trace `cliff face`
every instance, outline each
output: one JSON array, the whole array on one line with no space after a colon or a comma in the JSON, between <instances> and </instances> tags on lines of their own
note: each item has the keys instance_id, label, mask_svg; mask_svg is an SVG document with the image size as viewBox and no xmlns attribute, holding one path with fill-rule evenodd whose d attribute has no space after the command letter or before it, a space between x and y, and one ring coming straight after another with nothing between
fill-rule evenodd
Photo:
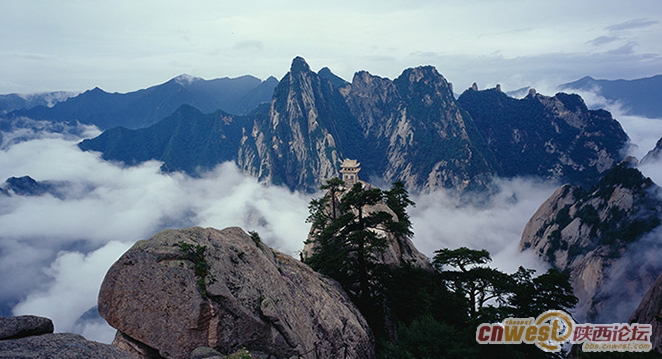
<instances>
[{"instance_id":1,"label":"cliff face","mask_svg":"<svg viewBox=\"0 0 662 359\"><path fill-rule=\"evenodd\" d=\"M394 81L371 75L364 71L356 73L351 84L341 89L352 113L359 121L367 142L374 151L372 162L380 166L374 169L389 183L400 179L410 188L428 189L449 188L460 190L486 187L495 165L494 159L470 117L458 107L453 96L452 85L431 66L407 69Z\"/></svg>"},{"instance_id":2,"label":"cliff face","mask_svg":"<svg viewBox=\"0 0 662 359\"><path fill-rule=\"evenodd\" d=\"M291 68L276 88L267 116L258 116L250 132L244 133L237 164L251 174L278 184L283 184L291 188L317 189L321 180L338 176L338 165L343 156L357 155L361 136L358 124L348 111L339 94L328 80L321 78L311 70L303 58L298 57L293 60Z\"/></svg>"},{"instance_id":3,"label":"cliff face","mask_svg":"<svg viewBox=\"0 0 662 359\"><path fill-rule=\"evenodd\" d=\"M422 189L449 188L460 190L485 187L489 181L493 162L489 156L490 152L469 117L460 110L452 95L451 85L431 66L405 70L401 76L394 81L374 76L364 71L356 74L351 84L334 81L329 72L323 78L311 70L302 58L295 58L289 73L279 83L267 115L256 120L250 134L246 133L237 164L253 175L295 188L316 189L324 180L338 175L338 164L343 157L359 158L364 165L364 173L380 177L389 182L401 180L410 188Z\"/></svg>"},{"instance_id":4,"label":"cliff face","mask_svg":"<svg viewBox=\"0 0 662 359\"><path fill-rule=\"evenodd\" d=\"M532 250L556 268L570 271L575 294L580 300L577 307L578 319L596 321L612 319L624 320L627 313L614 313L620 303L637 302L642 294L650 285L662 269L656 258L647 257L641 253L658 251L662 246L659 240L641 241L659 225L662 214L662 202L659 188L648 178L644 178L639 171L622 163L609 172L597 185L588 191L568 185L559 188L538 210L528 222L523 232L520 246L520 250Z\"/></svg>"},{"instance_id":5,"label":"cliff face","mask_svg":"<svg viewBox=\"0 0 662 359\"><path fill-rule=\"evenodd\" d=\"M211 347L226 355L246 347L256 358L372 358L374 354L372 333L362 316L336 282L314 272L308 267L286 255L271 249L238 228L229 228L222 230L193 228L160 232L149 241L139 241L110 268L103 282L99 296L99 314L119 331L114 344L133 351L143 357L189 358L190 353L198 347ZM187 253L180 243L190 246Z\"/></svg>"},{"instance_id":6,"label":"cliff face","mask_svg":"<svg viewBox=\"0 0 662 359\"><path fill-rule=\"evenodd\" d=\"M544 96L532 90L524 99L513 99L497 89L478 91L471 88L462 94L458 100L462 107L468 111L496 157L500 169L499 174L506 177L530 175L577 184L591 185L597 182L606 172L623 159L620 151L629 139L618 122L605 110L590 111L580 96L559 93L552 97Z\"/></svg>"}]
</instances>

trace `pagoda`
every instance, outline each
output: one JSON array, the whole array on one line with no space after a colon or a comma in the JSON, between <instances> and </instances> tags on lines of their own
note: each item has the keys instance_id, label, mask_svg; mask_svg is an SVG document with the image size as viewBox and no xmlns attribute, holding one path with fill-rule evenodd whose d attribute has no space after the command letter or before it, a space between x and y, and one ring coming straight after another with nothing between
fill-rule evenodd
<instances>
[{"instance_id":1,"label":"pagoda","mask_svg":"<svg viewBox=\"0 0 662 359\"><path fill-rule=\"evenodd\" d=\"M349 159L345 159L342 163L340 172L342 176L342 179L345 183L346 187L351 187L358 182L358 174L360 170L360 163L357 162L357 160Z\"/></svg>"}]
</instances>

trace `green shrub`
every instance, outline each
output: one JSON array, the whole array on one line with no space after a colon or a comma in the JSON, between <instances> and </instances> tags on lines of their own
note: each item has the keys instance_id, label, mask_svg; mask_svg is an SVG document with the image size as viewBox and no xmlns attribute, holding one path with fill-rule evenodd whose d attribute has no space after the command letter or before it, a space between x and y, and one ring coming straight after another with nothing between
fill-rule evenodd
<instances>
[{"instance_id":1,"label":"green shrub","mask_svg":"<svg viewBox=\"0 0 662 359\"><path fill-rule=\"evenodd\" d=\"M205 258L204 253L207 247L200 245L193 245L180 240L177 244L182 252L184 253L184 259L193 262L195 274L197 278L196 283L199 290L203 298L207 298L206 283L206 279L208 276L210 267Z\"/></svg>"}]
</instances>

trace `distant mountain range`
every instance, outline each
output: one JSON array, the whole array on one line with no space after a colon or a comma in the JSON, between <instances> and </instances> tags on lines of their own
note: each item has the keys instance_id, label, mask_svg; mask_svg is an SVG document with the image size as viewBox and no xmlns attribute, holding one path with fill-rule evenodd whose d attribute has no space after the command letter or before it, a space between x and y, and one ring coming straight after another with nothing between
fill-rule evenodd
<instances>
[{"instance_id":1,"label":"distant mountain range","mask_svg":"<svg viewBox=\"0 0 662 359\"><path fill-rule=\"evenodd\" d=\"M114 127L121 126L128 128L141 128L149 126L173 113L178 107L184 104L192 105L207 113L220 110L239 115L248 113L261 103L270 101L275 87L278 82L273 76L264 81L249 75L236 78L223 78L207 80L186 75L181 75L162 84L129 93L108 93L99 88L89 90L48 107L40 103L34 108L25 103L23 108L11 111L4 115L6 119L26 117L36 120L44 120L60 122L77 122L95 125L103 130ZM5 101L7 110L20 105L20 95L6 95L0 98L0 106Z\"/></svg>"},{"instance_id":2,"label":"distant mountain range","mask_svg":"<svg viewBox=\"0 0 662 359\"><path fill-rule=\"evenodd\" d=\"M632 80L597 80L588 76L574 82L560 85L559 89L565 91L575 90L592 91L596 92L607 100L619 103L623 105L628 114L643 116L651 118L662 118L662 75L655 75L657 76Z\"/></svg>"},{"instance_id":3,"label":"distant mountain range","mask_svg":"<svg viewBox=\"0 0 662 359\"><path fill-rule=\"evenodd\" d=\"M58 103L66 100L69 98L74 97L79 94L75 92L58 91L52 92L29 94L12 94L0 95L0 114L5 114L12 111L24 109L30 109L37 106L52 107Z\"/></svg>"},{"instance_id":4,"label":"distant mountain range","mask_svg":"<svg viewBox=\"0 0 662 359\"><path fill-rule=\"evenodd\" d=\"M315 190L323 180L338 175L340 160L346 157L358 159L362 164L362 176L381 178L388 182L402 179L411 189L451 188L461 191L478 188L487 188L494 175L507 176L532 175L579 184L590 184L623 158L620 152L628 137L607 111L589 111L580 96L561 94L551 97L533 93L521 100L512 99L497 89L479 91L469 88L456 101L450 83L431 66L406 69L396 80L374 76L365 71L357 72L350 84L324 68L318 73L312 72L303 58L294 58L290 70L275 88L270 103L257 107L249 116L235 116L223 111L207 115L189 106L181 107L172 115L148 128L136 130L121 128L110 129L98 137L81 143L82 150L102 151L104 158L134 164L151 159L162 160L166 170L182 170L192 174L224 161L234 161L241 170L256 177L294 189Z\"/></svg>"}]
</instances>

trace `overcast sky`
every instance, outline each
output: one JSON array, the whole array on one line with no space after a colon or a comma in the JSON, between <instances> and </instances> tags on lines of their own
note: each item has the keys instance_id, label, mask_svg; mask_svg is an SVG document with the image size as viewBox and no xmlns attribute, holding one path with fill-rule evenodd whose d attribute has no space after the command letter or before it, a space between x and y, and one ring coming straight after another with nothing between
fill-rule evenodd
<instances>
[{"instance_id":1,"label":"overcast sky","mask_svg":"<svg viewBox=\"0 0 662 359\"><path fill-rule=\"evenodd\" d=\"M555 85L588 75L608 79L644 77L662 73L662 0L583 0L527 1L523 0L399 1L218 1L214 0L188 1L95 1L0 0L0 93L25 93L59 90L80 91L98 86L107 91L127 92L157 84L183 73L210 79L251 74L263 79L271 75L282 78L295 55L303 56L315 71L325 66L350 82L355 71L363 70L394 79L406 68L422 65L434 65L460 92L476 80L481 88L499 83L507 90L533 84Z\"/></svg>"}]
</instances>

